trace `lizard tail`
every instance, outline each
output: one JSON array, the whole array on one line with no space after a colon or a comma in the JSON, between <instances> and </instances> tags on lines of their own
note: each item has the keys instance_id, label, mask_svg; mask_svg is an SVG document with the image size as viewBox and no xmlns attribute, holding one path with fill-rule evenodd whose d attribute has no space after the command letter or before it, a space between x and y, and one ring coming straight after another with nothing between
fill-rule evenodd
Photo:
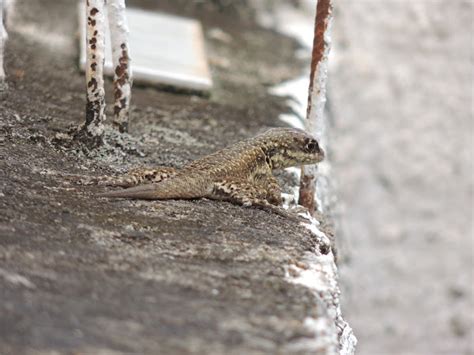
<instances>
[{"instance_id":1,"label":"lizard tail","mask_svg":"<svg viewBox=\"0 0 474 355\"><path fill-rule=\"evenodd\" d=\"M192 199L205 196L207 190L206 185L201 183L200 179L192 181L190 181L183 179L171 179L156 183L142 185L121 190L102 193L98 195L99 197L114 198L119 198L142 199L148 200L169 199Z\"/></svg>"},{"instance_id":2,"label":"lizard tail","mask_svg":"<svg viewBox=\"0 0 474 355\"><path fill-rule=\"evenodd\" d=\"M97 197L116 198L120 198L143 199L149 199L151 200L160 198L160 196L157 196L157 186L154 184L146 184L148 185L143 185L125 189L116 191L111 191L103 193L98 194Z\"/></svg>"}]
</instances>

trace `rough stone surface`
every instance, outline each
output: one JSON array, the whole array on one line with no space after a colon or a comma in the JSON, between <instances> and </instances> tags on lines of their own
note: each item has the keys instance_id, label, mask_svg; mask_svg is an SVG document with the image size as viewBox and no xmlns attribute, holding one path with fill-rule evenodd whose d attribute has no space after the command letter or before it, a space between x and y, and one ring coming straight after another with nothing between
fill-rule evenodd
<instances>
[{"instance_id":1,"label":"rough stone surface","mask_svg":"<svg viewBox=\"0 0 474 355\"><path fill-rule=\"evenodd\" d=\"M106 129L106 145L95 151L89 151L65 135L71 125L75 127L84 120L85 82L75 66L76 0L21 0L18 6L6 52L8 89L0 98L0 354L82 353L101 354L128 353L171 354L192 353L207 354L314 353L312 345L316 340L319 352L326 353L324 339L334 340L333 323L326 331L326 338L315 339L314 325L327 323L325 301L336 303L337 299L320 300L310 288L289 280L289 265L297 265L296 271L308 267L300 261L310 253L318 252L318 238L301 226L270 213L212 201L111 201L93 197L103 188L75 184L75 178L115 173L139 165L165 165L179 167L187 162L266 128L277 125L276 116L286 109L282 99L267 94L267 87L294 76L299 70L294 41L255 25L247 6L235 7L219 1L205 3L184 1L130 1L151 9L161 8L202 19L207 34L218 26L226 35L208 36L207 41L216 87L211 99L135 86L129 134L120 135ZM331 229L323 224L322 229L331 237ZM111 83L107 82L106 92L111 93Z\"/></svg>"},{"instance_id":2,"label":"rough stone surface","mask_svg":"<svg viewBox=\"0 0 474 355\"><path fill-rule=\"evenodd\" d=\"M345 204L343 216L346 246L339 254L349 256L341 271L344 287L343 308L359 340L358 349L361 354L469 354L473 352L473 166L473 3L469 1L342 1L337 5L333 27L334 66L329 75L329 107L331 114L334 173L339 180L340 201Z\"/></svg>"}]
</instances>

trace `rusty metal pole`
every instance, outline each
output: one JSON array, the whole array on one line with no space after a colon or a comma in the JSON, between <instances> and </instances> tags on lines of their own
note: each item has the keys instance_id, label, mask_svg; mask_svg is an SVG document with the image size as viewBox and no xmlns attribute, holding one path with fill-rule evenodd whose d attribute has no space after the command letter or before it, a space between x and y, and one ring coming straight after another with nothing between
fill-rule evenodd
<instances>
[{"instance_id":1,"label":"rusty metal pole","mask_svg":"<svg viewBox=\"0 0 474 355\"><path fill-rule=\"evenodd\" d=\"M310 81L308 93L307 115L305 123L306 130L313 135L321 142L324 108L326 100L326 90L328 59L328 55L330 50L330 34L332 19L332 0L318 0L316 7L316 14L310 77ZM316 189L317 169L316 165L311 165L302 168L300 184L299 204L307 208L312 214L317 207L315 199Z\"/></svg>"},{"instance_id":2,"label":"rusty metal pole","mask_svg":"<svg viewBox=\"0 0 474 355\"><path fill-rule=\"evenodd\" d=\"M107 5L109 25L111 39L112 57L114 72L114 124L121 133L128 131L129 117L129 109L131 97L132 75L130 64L129 49L129 40L128 42L129 33L128 24L126 16L126 9L125 0L108 0Z\"/></svg>"},{"instance_id":3,"label":"rusty metal pole","mask_svg":"<svg viewBox=\"0 0 474 355\"><path fill-rule=\"evenodd\" d=\"M86 15L87 22L86 41L86 66L85 70L86 74L87 91L86 114L86 120L84 124L80 129L76 137L92 148L103 143L104 122L106 118L105 113L104 65L105 55L105 28L106 24L105 9L105 0L86 0Z\"/></svg>"}]
</instances>

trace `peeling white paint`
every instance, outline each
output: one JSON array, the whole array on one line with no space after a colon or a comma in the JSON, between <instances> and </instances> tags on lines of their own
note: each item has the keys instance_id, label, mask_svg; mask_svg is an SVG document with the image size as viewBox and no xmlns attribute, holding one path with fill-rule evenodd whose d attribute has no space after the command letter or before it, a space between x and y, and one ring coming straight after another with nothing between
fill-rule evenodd
<instances>
[{"instance_id":1,"label":"peeling white paint","mask_svg":"<svg viewBox=\"0 0 474 355\"><path fill-rule=\"evenodd\" d=\"M114 122L122 133L128 131L129 109L131 97L132 73L130 62L129 29L126 14L126 9L125 0L108 0L107 5L107 10L109 27L111 40L112 56L112 60L114 71Z\"/></svg>"},{"instance_id":2,"label":"peeling white paint","mask_svg":"<svg viewBox=\"0 0 474 355\"><path fill-rule=\"evenodd\" d=\"M86 26L87 30L86 41L87 52L86 69L87 95L86 118L85 127L90 137L101 137L104 130L103 122L105 121L105 95L103 70L105 57L105 29L106 25L105 8L105 0L87 0L86 13Z\"/></svg>"}]
</instances>

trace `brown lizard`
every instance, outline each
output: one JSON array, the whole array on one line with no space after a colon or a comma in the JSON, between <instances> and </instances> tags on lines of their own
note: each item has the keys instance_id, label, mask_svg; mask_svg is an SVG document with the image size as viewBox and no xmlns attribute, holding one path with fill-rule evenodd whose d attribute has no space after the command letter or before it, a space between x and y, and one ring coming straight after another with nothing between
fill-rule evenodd
<instances>
[{"instance_id":1,"label":"brown lizard","mask_svg":"<svg viewBox=\"0 0 474 355\"><path fill-rule=\"evenodd\" d=\"M171 168L145 169L135 169L123 178L105 181L105 184L126 187L136 185L145 182L149 183L117 191L113 191L100 194L100 197L160 200L171 199L190 199L205 198L229 201L246 206L252 206L273 211L281 215L288 216L287 212L280 207L282 202L281 189L272 173L273 170L302 165L318 163L324 159L324 152L314 138L302 130L290 128L274 128L256 137L239 142L231 146L192 162L179 170Z\"/></svg>"}]
</instances>

